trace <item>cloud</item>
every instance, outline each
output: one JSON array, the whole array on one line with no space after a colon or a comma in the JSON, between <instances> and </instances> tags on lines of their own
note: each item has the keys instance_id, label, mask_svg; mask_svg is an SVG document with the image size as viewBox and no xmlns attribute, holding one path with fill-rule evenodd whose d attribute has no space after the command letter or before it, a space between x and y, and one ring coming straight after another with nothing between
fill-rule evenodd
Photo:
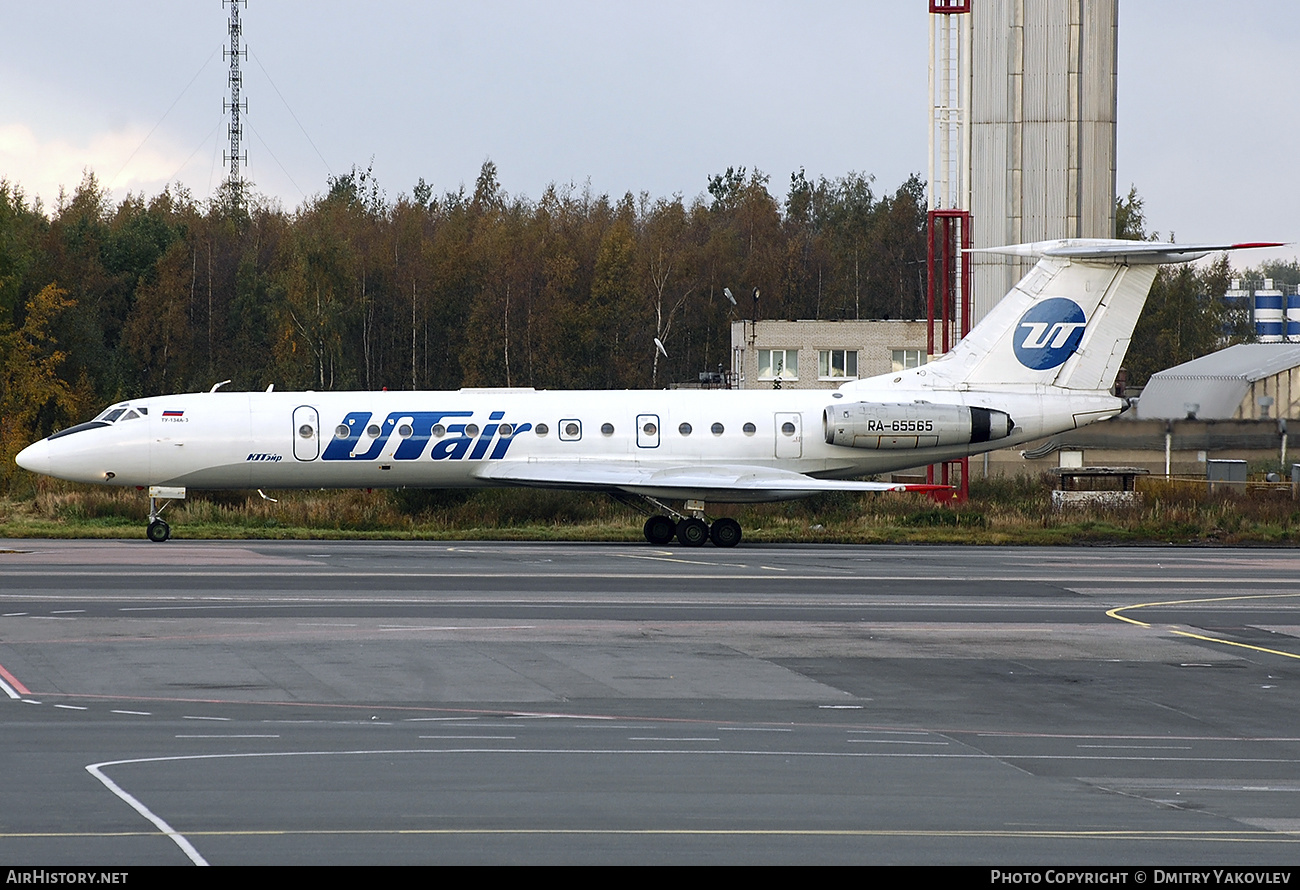
<instances>
[{"instance_id":1,"label":"cloud","mask_svg":"<svg viewBox=\"0 0 1300 890\"><path fill-rule=\"evenodd\" d=\"M187 162L181 152L172 148L157 134L146 141L146 131L135 127L92 134L82 143L58 138L43 141L29 126L21 123L0 125L0 176L19 186L29 198L39 197L48 207L54 204L61 188L70 193L81 182L85 171L91 171L118 199L128 191L155 194L176 177Z\"/></svg>"}]
</instances>

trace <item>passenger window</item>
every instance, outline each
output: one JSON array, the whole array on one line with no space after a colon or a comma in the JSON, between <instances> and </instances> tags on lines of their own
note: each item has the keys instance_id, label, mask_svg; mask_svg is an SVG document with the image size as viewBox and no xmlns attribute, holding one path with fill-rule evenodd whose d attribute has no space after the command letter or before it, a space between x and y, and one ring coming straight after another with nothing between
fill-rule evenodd
<instances>
[{"instance_id":1,"label":"passenger window","mask_svg":"<svg viewBox=\"0 0 1300 890\"><path fill-rule=\"evenodd\" d=\"M683 436L689 436L692 432L692 427L690 423L684 422L679 425L679 433Z\"/></svg>"},{"instance_id":2,"label":"passenger window","mask_svg":"<svg viewBox=\"0 0 1300 890\"><path fill-rule=\"evenodd\" d=\"M607 437L614 435L614 426L610 423L607 422L602 424L601 429L601 434Z\"/></svg>"},{"instance_id":3,"label":"passenger window","mask_svg":"<svg viewBox=\"0 0 1300 890\"><path fill-rule=\"evenodd\" d=\"M502 423L498 428L498 434L502 437L510 437L513 433L513 428L511 424L507 423Z\"/></svg>"},{"instance_id":4,"label":"passenger window","mask_svg":"<svg viewBox=\"0 0 1300 890\"><path fill-rule=\"evenodd\" d=\"M754 435L756 432L756 426L751 422L746 422L743 427L743 431L745 435L750 436Z\"/></svg>"},{"instance_id":5,"label":"passenger window","mask_svg":"<svg viewBox=\"0 0 1300 890\"><path fill-rule=\"evenodd\" d=\"M536 425L534 429L536 435L540 437L545 437L549 432L549 428L547 424L543 422Z\"/></svg>"},{"instance_id":6,"label":"passenger window","mask_svg":"<svg viewBox=\"0 0 1300 890\"><path fill-rule=\"evenodd\" d=\"M712 423L711 430L712 434L716 436L720 436L724 433L725 429L723 424L718 422Z\"/></svg>"}]
</instances>

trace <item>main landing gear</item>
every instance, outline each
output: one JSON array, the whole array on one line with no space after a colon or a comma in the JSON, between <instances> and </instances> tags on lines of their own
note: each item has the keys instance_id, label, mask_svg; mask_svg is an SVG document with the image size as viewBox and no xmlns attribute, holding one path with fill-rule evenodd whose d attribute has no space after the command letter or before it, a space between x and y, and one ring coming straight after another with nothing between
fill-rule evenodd
<instances>
[{"instance_id":1,"label":"main landing gear","mask_svg":"<svg viewBox=\"0 0 1300 890\"><path fill-rule=\"evenodd\" d=\"M653 512L644 524L644 535L650 543L660 546L668 544L674 537L684 546L697 547L711 541L717 547L735 547L742 539L742 528L735 519L724 517L708 522L704 515L702 501L688 500L685 506L688 516L673 510L655 499L642 496L642 500L665 513ZM644 510L644 505L619 498L623 502Z\"/></svg>"}]
</instances>

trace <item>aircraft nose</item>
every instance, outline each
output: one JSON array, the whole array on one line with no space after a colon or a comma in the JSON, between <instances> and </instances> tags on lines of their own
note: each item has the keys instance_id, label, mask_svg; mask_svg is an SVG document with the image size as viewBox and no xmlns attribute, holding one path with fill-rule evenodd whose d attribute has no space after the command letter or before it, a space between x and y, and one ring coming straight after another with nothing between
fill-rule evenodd
<instances>
[{"instance_id":1,"label":"aircraft nose","mask_svg":"<svg viewBox=\"0 0 1300 890\"><path fill-rule=\"evenodd\" d=\"M17 464L24 469L37 473L48 474L50 465L48 441L43 439L23 449L15 458Z\"/></svg>"}]
</instances>

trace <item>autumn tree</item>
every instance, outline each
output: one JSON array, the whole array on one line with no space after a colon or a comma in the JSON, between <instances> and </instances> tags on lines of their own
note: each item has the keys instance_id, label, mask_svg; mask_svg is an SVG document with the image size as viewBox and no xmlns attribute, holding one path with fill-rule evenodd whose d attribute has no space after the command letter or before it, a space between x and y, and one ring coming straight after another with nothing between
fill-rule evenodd
<instances>
[{"instance_id":1,"label":"autumn tree","mask_svg":"<svg viewBox=\"0 0 1300 890\"><path fill-rule=\"evenodd\" d=\"M64 375L66 352L60 349L52 331L56 323L73 305L66 291L51 283L33 296L23 307L23 323L16 328L0 323L0 480L8 483L15 471L13 457L30 442L79 420L93 398L85 381L80 387L71 386Z\"/></svg>"}]
</instances>

